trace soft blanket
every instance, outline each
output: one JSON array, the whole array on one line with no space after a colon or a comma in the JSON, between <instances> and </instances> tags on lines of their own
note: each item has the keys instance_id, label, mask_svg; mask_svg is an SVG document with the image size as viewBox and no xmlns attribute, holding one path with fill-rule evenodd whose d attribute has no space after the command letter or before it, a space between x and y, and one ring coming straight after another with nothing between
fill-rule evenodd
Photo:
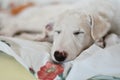
<instances>
[{"instance_id":1,"label":"soft blanket","mask_svg":"<svg viewBox=\"0 0 120 80\"><path fill-rule=\"evenodd\" d=\"M120 44L116 44L111 46L111 47L104 48L104 49L97 46L98 45L93 44L90 48L86 50L73 61L69 62L63 64L64 70L65 71L61 74L63 75L59 75L53 80L98 80L102 79L109 80L120 80L120 57L119 59L120 53ZM8 54L9 55L13 56L18 62L26 68L26 70L30 70L31 67L34 71L34 74L32 75L36 76L37 79L38 77L38 75L37 74L41 67L43 67L46 63L46 62L50 61L50 47L53 46L49 43L45 42L37 42L25 40L13 38L5 37L0 37L0 50Z\"/></svg>"}]
</instances>

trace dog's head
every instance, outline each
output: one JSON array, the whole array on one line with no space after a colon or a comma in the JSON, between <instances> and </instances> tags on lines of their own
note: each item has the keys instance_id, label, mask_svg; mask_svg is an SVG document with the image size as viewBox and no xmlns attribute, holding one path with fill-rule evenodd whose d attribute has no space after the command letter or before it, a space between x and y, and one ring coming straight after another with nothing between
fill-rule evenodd
<instances>
[{"instance_id":1,"label":"dog's head","mask_svg":"<svg viewBox=\"0 0 120 80\"><path fill-rule=\"evenodd\" d=\"M108 19L103 19L101 15L90 15L83 13L75 11L68 11L66 12L59 16L59 17L53 28L53 44L51 52L51 56L54 61L57 62L64 62L72 60L76 58L82 51L86 49L95 42L97 42L109 31L110 27L110 25L108 21L106 20Z\"/></svg>"}]
</instances>

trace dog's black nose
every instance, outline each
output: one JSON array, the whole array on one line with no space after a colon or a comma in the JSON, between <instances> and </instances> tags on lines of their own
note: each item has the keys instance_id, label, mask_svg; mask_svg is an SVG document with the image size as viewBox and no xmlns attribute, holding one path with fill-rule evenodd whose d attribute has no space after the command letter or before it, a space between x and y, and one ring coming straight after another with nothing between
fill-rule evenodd
<instances>
[{"instance_id":1,"label":"dog's black nose","mask_svg":"<svg viewBox=\"0 0 120 80\"><path fill-rule=\"evenodd\" d=\"M67 55L67 53L63 51L62 52L58 51L55 51L54 54L55 59L60 62L64 61L66 59Z\"/></svg>"}]
</instances>

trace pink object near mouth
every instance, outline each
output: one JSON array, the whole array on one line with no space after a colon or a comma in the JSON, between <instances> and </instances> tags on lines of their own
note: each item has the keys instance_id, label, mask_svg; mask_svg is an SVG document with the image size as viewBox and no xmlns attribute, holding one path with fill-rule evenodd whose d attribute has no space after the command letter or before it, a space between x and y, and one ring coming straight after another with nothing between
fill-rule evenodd
<instances>
[{"instance_id":1,"label":"pink object near mouth","mask_svg":"<svg viewBox=\"0 0 120 80\"><path fill-rule=\"evenodd\" d=\"M58 75L62 74L64 70L65 69L61 66L63 65L58 64L50 63L52 62L47 62L44 66L40 68L40 72L39 70L37 74L39 79L42 80L54 80L54 78Z\"/></svg>"}]
</instances>

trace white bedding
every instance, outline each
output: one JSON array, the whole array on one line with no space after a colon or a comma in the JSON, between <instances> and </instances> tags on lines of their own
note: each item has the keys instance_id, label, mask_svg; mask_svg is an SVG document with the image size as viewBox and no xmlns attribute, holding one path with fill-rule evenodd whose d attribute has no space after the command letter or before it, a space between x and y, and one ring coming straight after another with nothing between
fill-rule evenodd
<instances>
[{"instance_id":1,"label":"white bedding","mask_svg":"<svg viewBox=\"0 0 120 80\"><path fill-rule=\"evenodd\" d=\"M115 45L111 47L104 49L102 49L98 47L95 45L94 45L88 50L87 50L81 54L77 60L73 61L73 65L71 70L66 80L87 80L87 79L97 75L106 75L120 77L120 44L116 44L118 45Z\"/></svg>"},{"instance_id":2,"label":"white bedding","mask_svg":"<svg viewBox=\"0 0 120 80\"><path fill-rule=\"evenodd\" d=\"M99 75L104 75L120 77L120 44L117 44L107 48L103 49L99 47L94 44L90 48L85 51L73 61L66 63L65 62L64 69L65 70L63 74L64 74L65 80L86 80L94 76ZM9 54L10 55L14 56L22 65L28 69L30 67L31 67L35 70L36 74L37 72L40 68L42 66L48 61L50 60L50 54L49 56L51 44L44 42L46 43L39 42L35 42L24 40L12 38L4 37L0 37L0 40L4 40L6 42L0 42L0 50L1 50ZM58 76L56 79L57 80L61 80ZM10 44L10 48L7 44L6 43ZM68 70L70 72L67 74Z\"/></svg>"}]
</instances>

